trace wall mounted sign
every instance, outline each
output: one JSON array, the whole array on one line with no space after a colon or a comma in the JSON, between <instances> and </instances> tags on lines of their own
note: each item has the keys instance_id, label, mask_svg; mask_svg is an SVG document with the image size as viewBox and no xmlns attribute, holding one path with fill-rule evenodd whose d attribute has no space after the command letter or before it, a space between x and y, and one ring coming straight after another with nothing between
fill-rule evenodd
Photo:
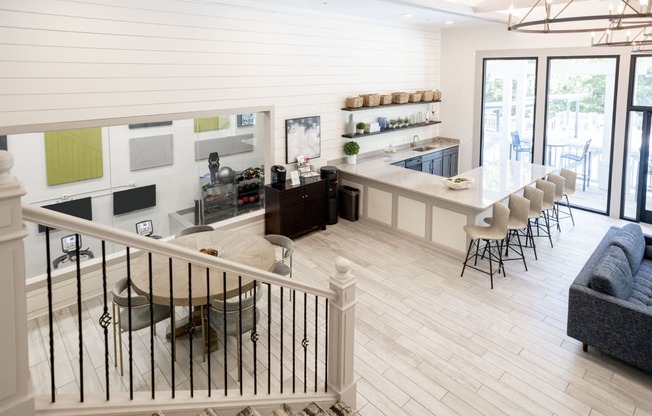
<instances>
[{"instance_id":1,"label":"wall mounted sign","mask_svg":"<svg viewBox=\"0 0 652 416\"><path fill-rule=\"evenodd\" d=\"M249 113L247 114L241 114L237 116L237 126L239 127L243 127L254 126L255 124L255 113Z\"/></svg>"}]
</instances>

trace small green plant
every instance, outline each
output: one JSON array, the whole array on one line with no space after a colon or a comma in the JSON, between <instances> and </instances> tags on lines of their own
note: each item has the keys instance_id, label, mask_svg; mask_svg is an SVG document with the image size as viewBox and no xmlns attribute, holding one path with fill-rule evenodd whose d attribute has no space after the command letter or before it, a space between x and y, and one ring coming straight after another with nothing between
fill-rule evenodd
<instances>
[{"instance_id":1,"label":"small green plant","mask_svg":"<svg viewBox=\"0 0 652 416\"><path fill-rule=\"evenodd\" d=\"M356 128L359 130L364 130L365 128L365 124L366 123L360 122L356 124Z\"/></svg>"},{"instance_id":2,"label":"small green plant","mask_svg":"<svg viewBox=\"0 0 652 416\"><path fill-rule=\"evenodd\" d=\"M360 147L358 143L354 141L349 141L345 143L343 148L345 155L350 156L357 155L360 149Z\"/></svg>"}]
</instances>

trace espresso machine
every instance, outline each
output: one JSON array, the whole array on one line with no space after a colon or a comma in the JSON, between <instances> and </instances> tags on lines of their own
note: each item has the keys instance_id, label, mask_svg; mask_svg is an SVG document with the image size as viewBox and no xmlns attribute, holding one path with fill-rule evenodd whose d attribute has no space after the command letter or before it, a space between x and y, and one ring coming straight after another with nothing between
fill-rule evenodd
<instances>
[{"instance_id":1,"label":"espresso machine","mask_svg":"<svg viewBox=\"0 0 652 416\"><path fill-rule=\"evenodd\" d=\"M285 167L281 165L275 165L271 167L271 183L272 187L279 189L283 189L285 185L286 177L286 172L287 172Z\"/></svg>"}]
</instances>

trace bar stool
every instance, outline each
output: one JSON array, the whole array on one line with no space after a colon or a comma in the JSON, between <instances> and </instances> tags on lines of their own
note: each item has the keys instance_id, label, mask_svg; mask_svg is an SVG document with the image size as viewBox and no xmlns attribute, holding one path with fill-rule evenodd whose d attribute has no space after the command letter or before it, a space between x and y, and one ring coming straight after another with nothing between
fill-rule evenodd
<instances>
[{"instance_id":1,"label":"bar stool","mask_svg":"<svg viewBox=\"0 0 652 416\"><path fill-rule=\"evenodd\" d=\"M553 246L554 248L551 236L550 223L550 214L554 207L555 184L542 179L537 179L536 183L536 187L544 192L542 210L539 217L542 217L545 223L545 231L551 245L551 249ZM540 236L541 227L538 220L536 221L537 227L537 236Z\"/></svg>"},{"instance_id":2,"label":"bar stool","mask_svg":"<svg viewBox=\"0 0 652 416\"><path fill-rule=\"evenodd\" d=\"M507 230L508 231L506 240L505 255L504 261L521 259L524 265L525 271L528 271L520 237L520 233L526 231L528 226L529 221L528 217L530 208L530 201L523 197L512 193L509 198L509 206L510 213L508 221ZM519 257L513 258L508 258L510 249ZM485 223L492 224L493 218L489 217L484 219ZM518 244L518 250L511 242L515 236Z\"/></svg>"},{"instance_id":3,"label":"bar stool","mask_svg":"<svg viewBox=\"0 0 652 416\"><path fill-rule=\"evenodd\" d=\"M531 186L526 186L524 189L524 197L530 201L530 205L528 215L528 220L526 236L526 248L532 248L535 256L535 260L538 260L532 227L532 221L538 226L538 219L540 218L543 207L543 202L544 192L541 190Z\"/></svg>"},{"instance_id":4,"label":"bar stool","mask_svg":"<svg viewBox=\"0 0 652 416\"><path fill-rule=\"evenodd\" d=\"M463 276L466 266L490 275L491 289L493 289L493 277L494 273L493 264L494 259L498 262L497 274L502 269L504 277L506 277L502 256L502 243L507 235L507 228L510 212L509 208L499 202L493 203L493 220L491 225L487 227L482 226L468 225L464 226L464 230L471 240L469 245L461 274ZM480 245L482 241L486 244L482 256L484 258L484 253L488 251L489 267L489 271L484 270L477 267L477 261L479 254ZM473 256L474 262L473 266L469 265L468 262ZM490 246L492 241L495 243L495 247ZM475 253L471 252L475 245Z\"/></svg>"},{"instance_id":5,"label":"bar stool","mask_svg":"<svg viewBox=\"0 0 652 416\"><path fill-rule=\"evenodd\" d=\"M568 196L574 194L576 190L577 173L571 169L561 168L560 175L565 178L564 191L564 197L566 201L565 205L568 209L568 213L564 212L564 213L571 218L573 226L575 226L574 220L571 207Z\"/></svg>"},{"instance_id":6,"label":"bar stool","mask_svg":"<svg viewBox=\"0 0 652 416\"><path fill-rule=\"evenodd\" d=\"M558 231L561 231L559 220L559 203L563 201L564 195L565 178L550 172L547 177L547 180L555 185L553 213L554 213Z\"/></svg>"}]
</instances>

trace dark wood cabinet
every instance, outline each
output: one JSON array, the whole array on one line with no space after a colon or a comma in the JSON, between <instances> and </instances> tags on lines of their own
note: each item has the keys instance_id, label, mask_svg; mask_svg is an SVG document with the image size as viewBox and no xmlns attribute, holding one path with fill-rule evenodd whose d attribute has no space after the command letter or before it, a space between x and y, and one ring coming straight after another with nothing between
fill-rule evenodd
<instances>
[{"instance_id":1,"label":"dark wood cabinet","mask_svg":"<svg viewBox=\"0 0 652 416\"><path fill-rule=\"evenodd\" d=\"M285 188L281 189L275 188L270 185L265 186L265 234L279 234L292 238L319 228L326 229L326 200L327 194L326 181L320 180L313 183L303 185L293 186L286 182Z\"/></svg>"},{"instance_id":2,"label":"dark wood cabinet","mask_svg":"<svg viewBox=\"0 0 652 416\"><path fill-rule=\"evenodd\" d=\"M442 166L443 170L441 176L450 177L458 175L458 146L452 148L443 150L443 161Z\"/></svg>"}]
</instances>

